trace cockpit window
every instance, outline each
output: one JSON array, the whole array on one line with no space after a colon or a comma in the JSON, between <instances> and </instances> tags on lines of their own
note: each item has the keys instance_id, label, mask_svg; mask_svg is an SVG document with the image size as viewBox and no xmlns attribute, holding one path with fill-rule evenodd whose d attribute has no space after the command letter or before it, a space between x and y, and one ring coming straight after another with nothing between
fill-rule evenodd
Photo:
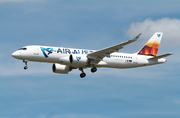
<instances>
[{"instance_id":1,"label":"cockpit window","mask_svg":"<svg viewBox=\"0 0 180 118\"><path fill-rule=\"evenodd\" d=\"M21 48L18 50L27 50L27 48Z\"/></svg>"}]
</instances>

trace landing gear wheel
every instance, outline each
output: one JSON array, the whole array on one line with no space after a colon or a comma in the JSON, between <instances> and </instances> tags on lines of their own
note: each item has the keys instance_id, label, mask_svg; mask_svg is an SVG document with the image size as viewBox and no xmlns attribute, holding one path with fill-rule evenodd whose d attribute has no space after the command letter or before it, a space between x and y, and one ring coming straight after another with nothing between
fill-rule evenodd
<instances>
[{"instance_id":1,"label":"landing gear wheel","mask_svg":"<svg viewBox=\"0 0 180 118\"><path fill-rule=\"evenodd\" d=\"M79 69L82 73L80 75L81 78L84 78L86 75L83 70L83 67L79 67Z\"/></svg>"},{"instance_id":2,"label":"landing gear wheel","mask_svg":"<svg viewBox=\"0 0 180 118\"><path fill-rule=\"evenodd\" d=\"M24 70L26 70L28 68L27 65L28 60L23 60L23 61L25 64Z\"/></svg>"},{"instance_id":3,"label":"landing gear wheel","mask_svg":"<svg viewBox=\"0 0 180 118\"><path fill-rule=\"evenodd\" d=\"M25 70L29 67L25 66L24 69Z\"/></svg>"},{"instance_id":4,"label":"landing gear wheel","mask_svg":"<svg viewBox=\"0 0 180 118\"><path fill-rule=\"evenodd\" d=\"M91 70L92 73L96 72L97 70L96 66L95 68L94 66Z\"/></svg>"},{"instance_id":5,"label":"landing gear wheel","mask_svg":"<svg viewBox=\"0 0 180 118\"><path fill-rule=\"evenodd\" d=\"M83 78L87 75L85 73L81 73L80 76L82 78Z\"/></svg>"}]
</instances>

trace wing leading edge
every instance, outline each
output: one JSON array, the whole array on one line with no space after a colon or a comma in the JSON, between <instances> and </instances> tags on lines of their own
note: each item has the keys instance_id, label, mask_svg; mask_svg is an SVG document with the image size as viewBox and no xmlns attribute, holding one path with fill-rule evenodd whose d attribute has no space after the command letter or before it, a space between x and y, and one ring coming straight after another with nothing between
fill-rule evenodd
<instances>
[{"instance_id":1,"label":"wing leading edge","mask_svg":"<svg viewBox=\"0 0 180 118\"><path fill-rule=\"evenodd\" d=\"M116 52L123 48L123 46L127 45L133 42L138 41L136 40L140 37L141 33L140 34L136 36L136 37L131 40L129 40L127 41L113 46L103 49L97 51L89 54L86 56L91 60L91 64L96 64L100 62L104 57L109 55L114 52Z\"/></svg>"}]
</instances>

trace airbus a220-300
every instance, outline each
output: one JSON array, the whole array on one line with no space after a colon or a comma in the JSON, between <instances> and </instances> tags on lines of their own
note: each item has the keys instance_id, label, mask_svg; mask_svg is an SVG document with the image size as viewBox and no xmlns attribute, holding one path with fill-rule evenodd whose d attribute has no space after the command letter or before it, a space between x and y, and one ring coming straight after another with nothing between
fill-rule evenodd
<instances>
[{"instance_id":1,"label":"airbus a220-300","mask_svg":"<svg viewBox=\"0 0 180 118\"><path fill-rule=\"evenodd\" d=\"M170 55L172 55L172 53L162 54L164 55L157 56L158 49L162 38L163 33L161 32L156 32L149 40L140 51L137 52L132 54L126 53L120 53L119 50L123 48L125 46L137 40L141 34L138 35L134 38L125 42L106 48L99 50L78 49L61 47L54 47L48 46L32 45L23 47L13 53L12 56L17 59L23 60L25 64L24 70L28 69L27 64L28 61L43 62L53 63L52 67L53 73L67 74L74 69L79 69L81 72L80 77L82 78L86 76L84 69L89 68L91 68L91 72L93 73L97 71L97 68L103 67L110 68L119 68L117 69L133 68L147 66L159 64L167 62L167 60L163 58L166 57Z\"/></svg>"}]
</instances>

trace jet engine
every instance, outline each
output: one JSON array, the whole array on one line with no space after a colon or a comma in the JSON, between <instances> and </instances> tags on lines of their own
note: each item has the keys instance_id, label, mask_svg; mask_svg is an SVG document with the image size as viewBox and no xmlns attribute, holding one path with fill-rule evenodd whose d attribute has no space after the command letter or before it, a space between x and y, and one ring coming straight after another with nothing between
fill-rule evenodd
<instances>
[{"instance_id":1,"label":"jet engine","mask_svg":"<svg viewBox=\"0 0 180 118\"><path fill-rule=\"evenodd\" d=\"M72 69L70 66L58 64L53 64L52 69L54 73L67 74L68 74L68 71L69 73Z\"/></svg>"},{"instance_id":2,"label":"jet engine","mask_svg":"<svg viewBox=\"0 0 180 118\"><path fill-rule=\"evenodd\" d=\"M87 59L86 55L70 55L70 58L69 56L70 63L75 64L86 65L88 61L88 57Z\"/></svg>"},{"instance_id":3,"label":"jet engine","mask_svg":"<svg viewBox=\"0 0 180 118\"><path fill-rule=\"evenodd\" d=\"M70 65L77 66L87 65L88 63L88 57L87 59L86 55L82 55L74 54L75 55L71 55L59 58L59 63Z\"/></svg>"}]
</instances>

